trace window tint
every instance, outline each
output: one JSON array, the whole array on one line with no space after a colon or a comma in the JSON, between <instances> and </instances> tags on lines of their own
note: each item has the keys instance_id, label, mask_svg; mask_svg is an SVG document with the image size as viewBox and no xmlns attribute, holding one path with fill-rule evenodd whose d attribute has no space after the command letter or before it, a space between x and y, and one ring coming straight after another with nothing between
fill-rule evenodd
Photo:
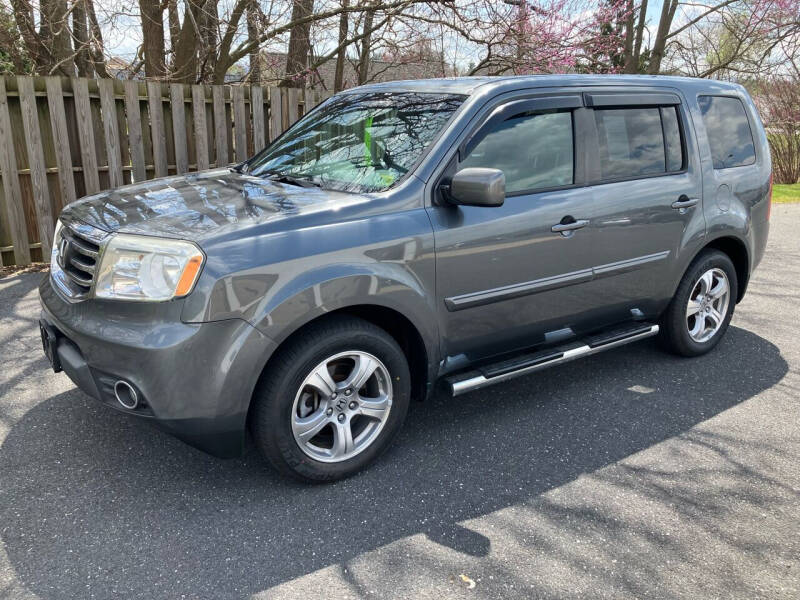
<instances>
[{"instance_id":1,"label":"window tint","mask_svg":"<svg viewBox=\"0 0 800 600\"><path fill-rule=\"evenodd\" d=\"M753 164L756 159L752 134L744 107L739 99L735 98L712 96L700 96L698 100L703 118L712 154L714 168L719 169Z\"/></svg>"},{"instance_id":2,"label":"window tint","mask_svg":"<svg viewBox=\"0 0 800 600\"><path fill-rule=\"evenodd\" d=\"M573 183L573 141L572 112L548 112L526 113L507 119L487 134L461 163L461 168L474 167L496 168L503 171L506 177L506 192L510 193L569 185Z\"/></svg>"},{"instance_id":3,"label":"window tint","mask_svg":"<svg viewBox=\"0 0 800 600\"><path fill-rule=\"evenodd\" d=\"M680 129L676 107L662 107L661 112L666 153L666 168L667 172L680 171L683 167L683 158Z\"/></svg>"},{"instance_id":4,"label":"window tint","mask_svg":"<svg viewBox=\"0 0 800 600\"><path fill-rule=\"evenodd\" d=\"M665 172L665 154L664 137L662 132L660 112L658 108L628 108L624 109L607 109L594 111L599 137L601 175L603 179L616 179L656 174Z\"/></svg>"}]
</instances>

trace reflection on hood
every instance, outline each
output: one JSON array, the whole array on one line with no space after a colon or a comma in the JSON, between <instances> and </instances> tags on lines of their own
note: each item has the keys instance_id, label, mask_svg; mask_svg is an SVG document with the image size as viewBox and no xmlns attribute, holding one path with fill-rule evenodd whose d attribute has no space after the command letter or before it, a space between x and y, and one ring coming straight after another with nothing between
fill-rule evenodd
<instances>
[{"instance_id":1,"label":"reflection on hood","mask_svg":"<svg viewBox=\"0 0 800 600\"><path fill-rule=\"evenodd\" d=\"M64 210L64 214L104 230L192 239L198 239L240 226L325 210L334 210L346 205L361 203L366 200L365 196L280 183L223 169L147 181L88 196L71 204Z\"/></svg>"}]
</instances>

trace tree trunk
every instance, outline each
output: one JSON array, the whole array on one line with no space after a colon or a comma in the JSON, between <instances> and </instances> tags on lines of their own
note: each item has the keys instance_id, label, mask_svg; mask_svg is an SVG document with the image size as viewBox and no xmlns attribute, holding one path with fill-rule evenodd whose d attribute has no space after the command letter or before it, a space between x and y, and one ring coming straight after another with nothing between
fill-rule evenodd
<instances>
[{"instance_id":1,"label":"tree trunk","mask_svg":"<svg viewBox=\"0 0 800 600\"><path fill-rule=\"evenodd\" d=\"M111 76L107 69L104 52L104 46L101 29L98 22L94 6L94 0L84 0L87 14L89 22L91 38L89 47L94 69L97 77L109 78Z\"/></svg>"},{"instance_id":2,"label":"tree trunk","mask_svg":"<svg viewBox=\"0 0 800 600\"><path fill-rule=\"evenodd\" d=\"M310 51L310 22L296 23L302 19L309 17L313 12L314 0L293 0L293 9L291 18L294 23L290 31L285 78L281 85L289 87L304 87L307 75L306 71L308 58Z\"/></svg>"},{"instance_id":3,"label":"tree trunk","mask_svg":"<svg viewBox=\"0 0 800 600\"><path fill-rule=\"evenodd\" d=\"M201 6L194 2L186 1L184 17L177 45L174 50L174 55L170 78L174 81L182 83L197 83L198 75L198 43L200 39L197 34L201 27Z\"/></svg>"},{"instance_id":4,"label":"tree trunk","mask_svg":"<svg viewBox=\"0 0 800 600\"><path fill-rule=\"evenodd\" d=\"M24 45L35 66L37 71L45 66L49 61L49 53L36 29L34 15L32 5L26 0L11 0L14 17Z\"/></svg>"},{"instance_id":5,"label":"tree trunk","mask_svg":"<svg viewBox=\"0 0 800 600\"><path fill-rule=\"evenodd\" d=\"M213 74L215 71L218 46L218 28L219 22L217 0L205 0L203 7L198 16L201 33L200 45L198 47L198 52L201 63L201 74L200 79L204 81L213 79Z\"/></svg>"},{"instance_id":6,"label":"tree trunk","mask_svg":"<svg viewBox=\"0 0 800 600\"><path fill-rule=\"evenodd\" d=\"M75 57L75 62L79 77L92 77L93 71L89 50L89 36L87 26L87 18L84 0L76 0L73 7L72 16Z\"/></svg>"},{"instance_id":7,"label":"tree trunk","mask_svg":"<svg viewBox=\"0 0 800 600\"><path fill-rule=\"evenodd\" d=\"M343 45L337 54L334 79L334 92L337 93L343 89L344 81L344 66L346 58L347 47ZM342 12L340 16L338 40L340 46L344 43L347 38L348 33L349 17L347 12ZM342 0L342 7L346 9L349 5L349 0Z\"/></svg>"},{"instance_id":8,"label":"tree trunk","mask_svg":"<svg viewBox=\"0 0 800 600\"><path fill-rule=\"evenodd\" d=\"M74 76L75 74L70 30L68 24L68 14L66 0L46 0L40 3L40 27L39 34L40 38L47 49L46 56L43 64L44 70L47 74L57 74L67 76Z\"/></svg>"},{"instance_id":9,"label":"tree trunk","mask_svg":"<svg viewBox=\"0 0 800 600\"><path fill-rule=\"evenodd\" d=\"M178 42L181 26L178 8L178 4L177 0L168 0L167 8L168 14L168 19L170 38L170 51L173 53Z\"/></svg>"},{"instance_id":10,"label":"tree trunk","mask_svg":"<svg viewBox=\"0 0 800 600\"><path fill-rule=\"evenodd\" d=\"M149 79L161 79L166 76L165 53L165 45L163 25L163 9L159 0L139 0L143 40L144 61L145 77Z\"/></svg>"},{"instance_id":11,"label":"tree trunk","mask_svg":"<svg viewBox=\"0 0 800 600\"><path fill-rule=\"evenodd\" d=\"M362 40L358 66L358 84L363 85L367 80L369 76L370 58L371 34L375 12L374 8L368 8L365 13L363 30L366 34Z\"/></svg>"},{"instance_id":12,"label":"tree trunk","mask_svg":"<svg viewBox=\"0 0 800 600\"><path fill-rule=\"evenodd\" d=\"M666 46L667 38L669 34L674 16L679 0L664 0L655 39L652 50L647 70L647 74L659 74Z\"/></svg>"},{"instance_id":13,"label":"tree trunk","mask_svg":"<svg viewBox=\"0 0 800 600\"><path fill-rule=\"evenodd\" d=\"M634 44L634 61L635 69L632 73L638 73L641 67L641 53L643 41L643 34L645 26L648 0L642 0L639 11L639 18L636 30L636 36Z\"/></svg>"},{"instance_id":14,"label":"tree trunk","mask_svg":"<svg viewBox=\"0 0 800 600\"><path fill-rule=\"evenodd\" d=\"M259 33L259 24L258 5L257 0L252 0L248 5L246 19L247 23L248 41L254 43L253 50L248 54L249 66L249 77L251 84L260 84L262 77L258 43Z\"/></svg>"},{"instance_id":15,"label":"tree trunk","mask_svg":"<svg viewBox=\"0 0 800 600\"><path fill-rule=\"evenodd\" d=\"M229 68L238 60L244 57L246 54L239 55L234 58L231 55L231 46L237 34L239 27L239 23L247 8L252 0L236 0L232 10L224 33L220 41L217 53L214 72L212 80L213 84L220 84L224 83L225 76ZM258 51L257 47L253 48L251 47L249 52Z\"/></svg>"}]
</instances>

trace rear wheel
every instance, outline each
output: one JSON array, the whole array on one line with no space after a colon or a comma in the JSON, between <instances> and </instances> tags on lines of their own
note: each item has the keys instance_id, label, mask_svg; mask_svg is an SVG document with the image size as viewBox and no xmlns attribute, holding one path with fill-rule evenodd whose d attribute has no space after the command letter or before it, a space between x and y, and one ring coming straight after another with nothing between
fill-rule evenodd
<instances>
[{"instance_id":1,"label":"rear wheel","mask_svg":"<svg viewBox=\"0 0 800 600\"><path fill-rule=\"evenodd\" d=\"M270 462L283 473L308 481L328 481L348 476L363 468L385 450L403 423L409 405L410 379L406 358L394 339L375 325L354 317L340 316L315 324L304 330L272 359L256 393L251 425L256 443Z\"/></svg>"},{"instance_id":2,"label":"rear wheel","mask_svg":"<svg viewBox=\"0 0 800 600\"><path fill-rule=\"evenodd\" d=\"M734 310L738 286L736 271L733 264L728 256L718 250L708 250L699 255L687 270L669 306L663 316L661 326L661 337L668 349L677 354L685 356L698 356L711 350L720 340L727 329Z\"/></svg>"}]
</instances>

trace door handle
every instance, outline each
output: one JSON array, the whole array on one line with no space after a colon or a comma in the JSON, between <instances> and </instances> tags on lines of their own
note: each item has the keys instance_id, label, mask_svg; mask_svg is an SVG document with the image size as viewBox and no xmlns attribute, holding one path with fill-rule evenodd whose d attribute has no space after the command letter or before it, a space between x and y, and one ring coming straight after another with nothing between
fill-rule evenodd
<instances>
[{"instance_id":1,"label":"door handle","mask_svg":"<svg viewBox=\"0 0 800 600\"><path fill-rule=\"evenodd\" d=\"M563 235L569 235L575 230L585 227L589 224L589 220L585 219L575 220L571 215L563 218L561 222L551 227L551 231L554 233L560 233Z\"/></svg>"},{"instance_id":2,"label":"door handle","mask_svg":"<svg viewBox=\"0 0 800 600\"><path fill-rule=\"evenodd\" d=\"M681 195L678 200L672 203L671 206L674 209L684 209L695 206L699 202L699 198L690 198L685 195Z\"/></svg>"}]
</instances>

